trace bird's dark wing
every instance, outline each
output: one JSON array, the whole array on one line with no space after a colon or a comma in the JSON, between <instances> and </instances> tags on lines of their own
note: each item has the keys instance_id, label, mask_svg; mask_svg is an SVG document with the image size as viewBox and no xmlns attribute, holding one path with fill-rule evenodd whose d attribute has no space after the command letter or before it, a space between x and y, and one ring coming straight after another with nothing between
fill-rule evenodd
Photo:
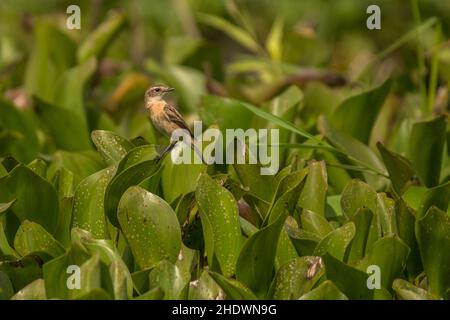
<instances>
[{"instance_id":1,"label":"bird's dark wing","mask_svg":"<svg viewBox=\"0 0 450 320\"><path fill-rule=\"evenodd\" d=\"M185 122L180 114L177 110L177 109L172 106L168 104L166 104L164 108L165 114L170 122L177 124L180 128L185 129L189 132L192 137L194 137L192 133Z\"/></svg>"}]
</instances>

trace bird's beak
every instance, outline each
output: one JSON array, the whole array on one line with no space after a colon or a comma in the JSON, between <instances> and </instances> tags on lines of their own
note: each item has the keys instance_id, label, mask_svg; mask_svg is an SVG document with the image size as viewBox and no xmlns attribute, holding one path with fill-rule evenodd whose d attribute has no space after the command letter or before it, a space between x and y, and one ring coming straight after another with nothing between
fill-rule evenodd
<instances>
[{"instance_id":1,"label":"bird's beak","mask_svg":"<svg viewBox=\"0 0 450 320\"><path fill-rule=\"evenodd\" d=\"M168 88L164 91L167 92L171 92L175 90L175 88Z\"/></svg>"}]
</instances>

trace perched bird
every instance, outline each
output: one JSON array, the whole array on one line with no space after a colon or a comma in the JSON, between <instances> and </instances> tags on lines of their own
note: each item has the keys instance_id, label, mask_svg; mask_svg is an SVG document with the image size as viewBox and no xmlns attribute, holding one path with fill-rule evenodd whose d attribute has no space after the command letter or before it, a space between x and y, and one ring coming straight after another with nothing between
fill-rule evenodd
<instances>
[{"instance_id":1,"label":"perched bird","mask_svg":"<svg viewBox=\"0 0 450 320\"><path fill-rule=\"evenodd\" d=\"M182 129L187 130L192 139L191 142L191 146L200 156L204 162L201 153L194 144L194 137L191 131L177 109L166 102L163 98L165 94L174 90L174 88L158 85L149 88L145 93L145 107L150 113L150 117L152 122L159 132L169 137L170 141L169 145L158 158L159 159L172 150L178 141L176 140L172 140L172 133L177 129Z\"/></svg>"}]
</instances>

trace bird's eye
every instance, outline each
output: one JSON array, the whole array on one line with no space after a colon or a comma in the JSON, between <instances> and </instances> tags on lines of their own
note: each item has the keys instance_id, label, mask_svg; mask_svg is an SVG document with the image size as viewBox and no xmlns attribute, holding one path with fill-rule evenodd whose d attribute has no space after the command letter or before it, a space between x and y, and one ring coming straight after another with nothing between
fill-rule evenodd
<instances>
[{"instance_id":1,"label":"bird's eye","mask_svg":"<svg viewBox=\"0 0 450 320\"><path fill-rule=\"evenodd\" d=\"M158 92L160 91L160 88L156 88L155 91Z\"/></svg>"}]
</instances>

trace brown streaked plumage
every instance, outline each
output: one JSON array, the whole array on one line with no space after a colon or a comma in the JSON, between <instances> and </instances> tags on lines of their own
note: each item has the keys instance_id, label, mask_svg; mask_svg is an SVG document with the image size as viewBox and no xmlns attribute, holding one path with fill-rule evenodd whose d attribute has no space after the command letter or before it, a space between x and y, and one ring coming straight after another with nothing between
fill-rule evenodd
<instances>
[{"instance_id":1,"label":"brown streaked plumage","mask_svg":"<svg viewBox=\"0 0 450 320\"><path fill-rule=\"evenodd\" d=\"M176 108L167 103L163 98L166 93L174 90L174 89L166 86L158 85L148 89L145 94L145 107L150 113L150 117L152 122L158 131L170 138L172 137L172 133L177 129L183 129L187 130L192 138L194 137L181 115ZM177 141L173 141L171 140L169 145L160 156L161 157L172 150ZM201 154L193 144L191 145L197 153Z\"/></svg>"}]
</instances>

